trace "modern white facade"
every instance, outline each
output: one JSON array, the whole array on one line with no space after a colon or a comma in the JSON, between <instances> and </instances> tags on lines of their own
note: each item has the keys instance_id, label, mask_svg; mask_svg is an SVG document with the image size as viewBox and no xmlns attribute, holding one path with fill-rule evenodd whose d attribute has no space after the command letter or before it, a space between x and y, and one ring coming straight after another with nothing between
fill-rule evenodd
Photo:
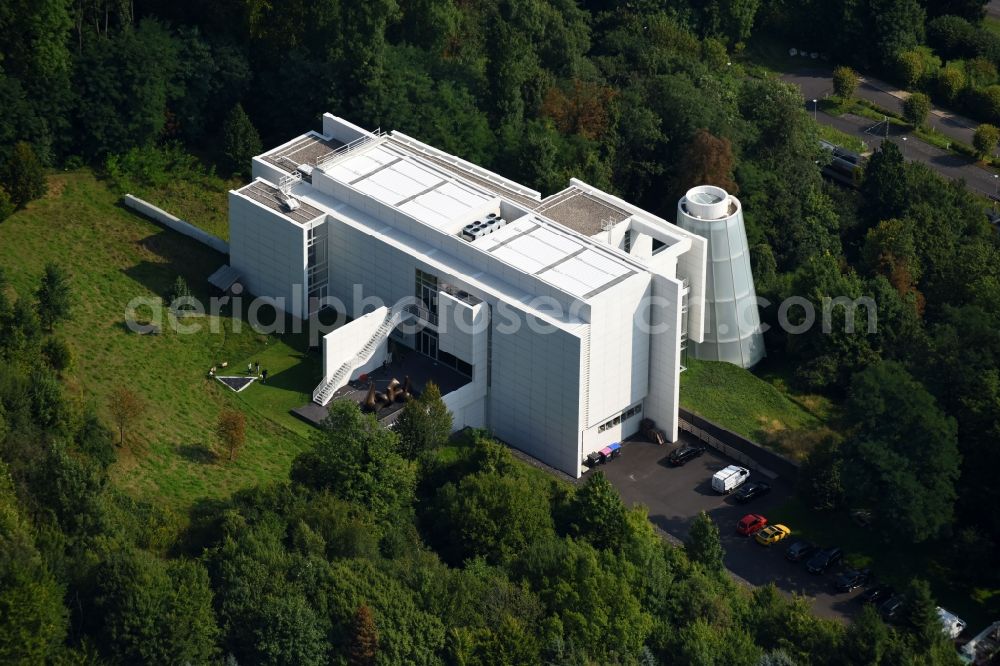
<instances>
[{"instance_id":1,"label":"modern white facade","mask_svg":"<svg viewBox=\"0 0 1000 666\"><path fill-rule=\"evenodd\" d=\"M741 205L738 199L721 188L712 186L699 186L691 189L678 203L677 222L682 228L705 238L708 243L708 253L705 300L706 316L704 339L693 344L692 353L699 359L729 362L748 369L764 357L765 351Z\"/></svg>"},{"instance_id":2,"label":"modern white facade","mask_svg":"<svg viewBox=\"0 0 1000 666\"><path fill-rule=\"evenodd\" d=\"M469 383L443 396L455 418L455 427L485 427L500 439L573 476L580 476L586 455L636 432L642 417L652 418L676 441L679 377L685 339L703 340L706 240L575 179L568 188L545 199L537 192L398 133L371 133L326 113L322 133L311 132L253 159L253 183L230 193L230 259L252 295L273 298L280 308L301 319L333 300L351 322L324 337L324 378L313 398L324 405L335 390L383 360L388 337L465 375Z\"/></svg>"}]
</instances>

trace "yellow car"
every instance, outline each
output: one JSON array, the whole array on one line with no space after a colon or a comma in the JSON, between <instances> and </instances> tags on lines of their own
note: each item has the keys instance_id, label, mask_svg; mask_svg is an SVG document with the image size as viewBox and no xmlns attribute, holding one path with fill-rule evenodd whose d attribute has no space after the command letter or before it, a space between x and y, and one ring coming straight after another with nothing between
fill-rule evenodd
<instances>
[{"instance_id":1,"label":"yellow car","mask_svg":"<svg viewBox=\"0 0 1000 666\"><path fill-rule=\"evenodd\" d=\"M755 534L755 538L759 544L767 546L777 542L785 538L791 534L791 530L787 527L781 524L773 524L764 527Z\"/></svg>"}]
</instances>

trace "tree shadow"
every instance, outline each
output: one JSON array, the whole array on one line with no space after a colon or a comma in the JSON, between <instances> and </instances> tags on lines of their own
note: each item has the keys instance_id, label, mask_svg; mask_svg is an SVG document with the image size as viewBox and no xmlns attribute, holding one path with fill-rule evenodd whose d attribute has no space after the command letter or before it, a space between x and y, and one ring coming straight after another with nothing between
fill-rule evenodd
<instances>
[{"instance_id":1,"label":"tree shadow","mask_svg":"<svg viewBox=\"0 0 1000 666\"><path fill-rule=\"evenodd\" d=\"M201 464L212 464L218 461L219 457L213 450L206 446L201 444L187 444L177 447L177 452L181 457L190 462Z\"/></svg>"}]
</instances>

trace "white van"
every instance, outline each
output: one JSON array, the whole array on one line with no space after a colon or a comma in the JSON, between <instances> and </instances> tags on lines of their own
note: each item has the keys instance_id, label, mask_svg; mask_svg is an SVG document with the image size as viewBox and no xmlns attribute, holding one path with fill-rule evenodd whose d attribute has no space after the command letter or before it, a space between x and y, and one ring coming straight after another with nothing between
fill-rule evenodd
<instances>
[{"instance_id":1,"label":"white van","mask_svg":"<svg viewBox=\"0 0 1000 666\"><path fill-rule=\"evenodd\" d=\"M966 629L966 623L957 616L943 608L939 606L936 610L939 616L945 634L951 639L955 639Z\"/></svg>"},{"instance_id":2,"label":"white van","mask_svg":"<svg viewBox=\"0 0 1000 666\"><path fill-rule=\"evenodd\" d=\"M740 486L748 480L750 473L748 469L734 465L730 465L714 474L712 478L712 489L723 494L727 494Z\"/></svg>"}]
</instances>

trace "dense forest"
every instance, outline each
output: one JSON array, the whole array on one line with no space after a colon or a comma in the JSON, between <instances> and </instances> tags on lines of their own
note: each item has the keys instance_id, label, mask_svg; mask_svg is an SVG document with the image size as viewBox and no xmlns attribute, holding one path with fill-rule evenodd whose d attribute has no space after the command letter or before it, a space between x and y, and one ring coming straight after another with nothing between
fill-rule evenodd
<instances>
[{"instance_id":1,"label":"dense forest","mask_svg":"<svg viewBox=\"0 0 1000 666\"><path fill-rule=\"evenodd\" d=\"M745 208L758 294L775 304L763 309L769 354L794 369L792 381L844 404L844 427L822 435L802 473L802 492L817 508L871 508L877 529L903 541L954 540L961 574L996 587L1000 489L993 479L1000 460L1000 249L980 202L960 184L945 182L888 143L873 155L856 191L825 184L815 126L797 91L745 65L754 40L806 36L835 63L887 71L929 45L986 71L981 88L990 88L988 53L948 35L981 16L983 2L864 0L762 3L757 0L578 2L572 0L166 1L13 0L0 4L0 219L44 192L44 169L90 166L102 173L167 165L164 156L190 153L225 175L247 170L248 154L313 128L325 110L371 128L397 129L549 193L577 176L672 220L679 192L706 180L739 194ZM599 475L575 492L530 476L483 436L472 437L451 461L404 444L346 407L295 465L288 483L243 492L220 506L205 505L179 534L162 523L157 507L138 503L108 484L113 439L96 416L60 398L60 344L44 287L35 299L0 288L0 424L4 470L0 483L0 661L84 660L122 662L370 663L375 652L379 663L948 663L952 656L929 628L927 587L915 586L908 630L889 630L867 613L847 629L811 618L801 602L785 602L770 588L744 592L721 574L710 532L686 553L660 543L640 512L625 509ZM791 336L777 327L777 303L796 294L823 308L824 297L873 298L878 307L877 333L846 330L844 308L833 309L834 326Z\"/></svg>"}]
</instances>

